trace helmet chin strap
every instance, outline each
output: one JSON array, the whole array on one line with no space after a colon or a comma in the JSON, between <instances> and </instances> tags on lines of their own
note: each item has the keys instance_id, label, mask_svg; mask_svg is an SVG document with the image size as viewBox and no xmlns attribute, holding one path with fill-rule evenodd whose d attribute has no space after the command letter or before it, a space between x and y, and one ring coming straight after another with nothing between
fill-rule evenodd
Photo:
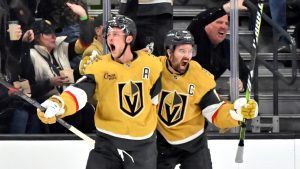
<instances>
[{"instance_id":1,"label":"helmet chin strap","mask_svg":"<svg viewBox=\"0 0 300 169\"><path fill-rule=\"evenodd\" d=\"M125 45L122 52L117 58L119 58L124 54L126 49L128 45L129 44L125 42Z\"/></svg>"}]
</instances>

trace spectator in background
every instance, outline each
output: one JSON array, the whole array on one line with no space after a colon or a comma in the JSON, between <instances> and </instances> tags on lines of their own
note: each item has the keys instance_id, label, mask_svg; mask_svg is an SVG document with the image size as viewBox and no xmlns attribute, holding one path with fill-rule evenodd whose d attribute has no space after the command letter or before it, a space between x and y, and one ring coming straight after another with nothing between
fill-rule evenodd
<instances>
[{"instance_id":1,"label":"spectator in background","mask_svg":"<svg viewBox=\"0 0 300 169\"><path fill-rule=\"evenodd\" d=\"M80 17L73 12L70 8L65 5L67 2L75 4L82 6L85 10L87 13L87 5L85 0L48 0L46 1L40 1L40 2L37 7L37 17L42 18L46 20L48 20L53 24L55 31L56 36L67 36L67 38L63 41L68 42L73 42L77 40L79 38L80 34L80 27L79 23L80 21ZM70 61L71 66L74 70L74 74L76 78L80 77L78 70L79 63L81 59L83 53L79 53L78 55L71 60ZM89 31L91 30L86 30Z\"/></svg>"},{"instance_id":2,"label":"spectator in background","mask_svg":"<svg viewBox=\"0 0 300 169\"><path fill-rule=\"evenodd\" d=\"M4 95L2 100L4 105L3 104L2 112L6 113L8 115L9 119L8 118L6 122L7 124L7 132L13 134L35 133L35 134L39 133L43 133L45 131L42 127L42 123L38 121L37 116L34 112L36 108L34 107L29 103L18 96L13 94L17 92L22 92L25 90L21 87L19 86L15 88L11 87L8 91L8 95ZM15 82L12 84L15 84L16 80Z\"/></svg>"},{"instance_id":3,"label":"spectator in background","mask_svg":"<svg viewBox=\"0 0 300 169\"><path fill-rule=\"evenodd\" d=\"M139 50L144 48L153 41L154 44L154 49L152 54L159 56L165 54L163 41L161 38L165 36L167 32L173 28L173 0L155 1L157 0L146 0L142 1L134 0L121 0L121 3L119 11L120 14L125 15L131 18L136 22L137 28L137 33L136 42L134 46L133 45L133 50Z\"/></svg>"},{"instance_id":4,"label":"spectator in background","mask_svg":"<svg viewBox=\"0 0 300 169\"><path fill-rule=\"evenodd\" d=\"M66 4L67 2L79 5L82 6L87 12L87 5L85 1L81 0L48 0L46 1L40 1L37 8L37 17L45 19L45 20L49 20L53 25L55 30L56 36L67 36L66 42L71 42L76 41L79 37L80 29L79 27L80 17L73 12L70 8L68 8Z\"/></svg>"},{"instance_id":5,"label":"spectator in background","mask_svg":"<svg viewBox=\"0 0 300 169\"><path fill-rule=\"evenodd\" d=\"M38 120L37 116L34 112L36 108L32 106L32 105L18 97L13 95L14 92L23 92L24 89L20 86L15 86L15 83L21 81L20 76L22 74L22 70L20 68L19 71L12 73L14 76L18 75L18 79L15 79L13 83L16 88L15 89L11 89L8 91L9 97L9 104L8 109L11 114L10 124L9 127L8 132L12 134L31 133L36 133L34 134L46 132L44 127L42 127L42 123ZM21 63L17 62L16 60L17 65L13 65L12 63L6 65L10 67L12 71L16 66L21 68ZM19 34L18 39L20 39L22 34L21 28L17 27ZM29 36L27 31L23 36L23 37L25 37ZM33 37L28 37L27 41L28 40L33 40ZM23 51L21 50L19 49L19 51Z\"/></svg>"},{"instance_id":6,"label":"spectator in background","mask_svg":"<svg viewBox=\"0 0 300 169\"><path fill-rule=\"evenodd\" d=\"M2 106L0 114L0 121L2 121L0 126L3 130L3 126L5 126L5 128L4 132L14 134L35 133L35 134L44 132L44 128L41 128L42 124L37 118L37 117L36 113L34 113L36 108L16 95L13 95L19 92L23 92L23 89L20 87L16 87L18 88L10 87L7 91L7 86L5 87L1 85L0 86L0 106ZM1 80L5 80L6 82L6 79L0 75Z\"/></svg>"},{"instance_id":7,"label":"spectator in background","mask_svg":"<svg viewBox=\"0 0 300 169\"><path fill-rule=\"evenodd\" d=\"M2 0L4 1L0 1L0 55L1 78L4 80L8 80L9 83L19 80L20 70L21 43L20 39L22 34L21 24L25 25L29 23L29 18L32 16L28 8L24 4L26 1L13 0L11 1ZM16 96L8 95L7 90L2 85L0 88L1 92L0 96L1 122L0 121L3 131L1 132L12 133L39 133L39 129L35 128L34 122L31 117L27 116L27 108L31 106L26 102ZM18 25L14 31L16 31L17 38L18 40L11 41L7 32L8 28L8 20L18 20L20 24ZM26 122L20 121L17 119L22 118L26 119ZM31 111L35 111L33 108ZM37 118L36 114L34 118ZM38 120L37 122L41 124Z\"/></svg>"},{"instance_id":8,"label":"spectator in background","mask_svg":"<svg viewBox=\"0 0 300 169\"><path fill-rule=\"evenodd\" d=\"M189 30L195 38L195 42L197 46L197 52L195 57L193 57L193 60L197 61L200 65L214 75L215 79L217 79L228 69L230 70L230 40L225 38L228 31L228 17L227 13L230 12L230 1L221 7L211 8L197 15L188 26L187 30ZM242 58L239 55L239 91L244 92L246 88L249 72L249 68L245 64ZM239 0L238 5L239 9L246 9L243 5L243 0Z\"/></svg>"},{"instance_id":9,"label":"spectator in background","mask_svg":"<svg viewBox=\"0 0 300 169\"><path fill-rule=\"evenodd\" d=\"M12 50L15 49L21 49L21 42L18 40L10 41L7 30L8 30L8 21L15 20L19 21L19 28L20 34L19 39L22 33L21 26L24 30L29 23L32 18L33 14L31 10L26 6L29 2L26 0L1 0L0 3L0 68L1 73L7 76L7 77L10 82L18 80L19 68L18 64L19 64L21 54L21 50Z\"/></svg>"},{"instance_id":10,"label":"spectator in background","mask_svg":"<svg viewBox=\"0 0 300 169\"><path fill-rule=\"evenodd\" d=\"M287 24L286 5L286 0L269 0L270 13L271 13L272 20L280 26L286 31L287 31ZM290 49L288 40L283 36L279 36L276 34L274 34L275 37L278 41L278 50L276 51L283 53L288 53L291 51Z\"/></svg>"},{"instance_id":11,"label":"spectator in background","mask_svg":"<svg viewBox=\"0 0 300 169\"><path fill-rule=\"evenodd\" d=\"M93 21L93 30L95 33L94 39L92 44L86 48L82 46L79 40L76 41L76 46L77 46L76 50L78 50L77 53L83 53L82 55L83 59L85 56L90 56L92 53L92 51L96 51L98 56L99 54L100 56L104 54L103 51L103 44L102 40L103 38L102 34L103 30L103 15L101 12Z\"/></svg>"},{"instance_id":12,"label":"spectator in background","mask_svg":"<svg viewBox=\"0 0 300 169\"><path fill-rule=\"evenodd\" d=\"M44 101L49 97L53 95L58 95L63 89L65 87L71 83L69 78L61 73L62 70L71 70L70 62L69 60L78 55L75 51L75 41L70 43L63 41L67 38L64 36L56 37L54 28L50 21L41 19L34 22L32 26L32 30L27 31L23 38L28 38L28 36L34 36L34 46L30 50L30 55L25 55L22 59L22 78L28 79L31 87L31 97L40 102ZM65 4L81 18L80 25L80 42L88 46L92 41L93 37L93 33L89 31L91 26L85 9L79 5L69 3ZM57 125L50 128L50 132L63 132L68 131L59 125ZM81 114L84 116L91 116L90 122L93 118L93 110ZM74 116L74 121L80 121L81 117L79 112L78 117ZM89 125L93 127L92 123L86 123L83 125Z\"/></svg>"},{"instance_id":13,"label":"spectator in background","mask_svg":"<svg viewBox=\"0 0 300 169\"><path fill-rule=\"evenodd\" d=\"M10 111L9 113L7 108L6 108L8 104L8 98L7 100L8 96L8 90L0 84L0 133L6 133L8 132L10 117Z\"/></svg>"},{"instance_id":14,"label":"spectator in background","mask_svg":"<svg viewBox=\"0 0 300 169\"><path fill-rule=\"evenodd\" d=\"M35 0L11 0L10 3L11 12L10 13L12 18L18 18L18 19L23 30L27 30L29 27L29 26L34 20L37 11L36 10L37 6L38 8L39 1Z\"/></svg>"},{"instance_id":15,"label":"spectator in background","mask_svg":"<svg viewBox=\"0 0 300 169\"><path fill-rule=\"evenodd\" d=\"M27 126L21 126L24 124L22 123L15 123L13 122L20 117L15 116L20 114L17 113L19 112L25 112L27 115L27 111L26 113L24 107L24 102L16 97L18 96L14 96L14 93L19 92L21 92L16 88L12 88L8 89L0 83L0 133L15 133L13 134L20 133L37 133L34 131L33 124L32 126L30 122L28 125L26 124ZM0 75L1 80L5 80L5 76ZM23 116L23 113L19 115Z\"/></svg>"},{"instance_id":16,"label":"spectator in background","mask_svg":"<svg viewBox=\"0 0 300 169\"><path fill-rule=\"evenodd\" d=\"M99 56L104 55L103 46L103 22L103 15L101 12L93 21L94 28L95 29L91 30L95 32L95 35L92 44L89 45L91 46L82 46L79 40L76 41L76 48L75 48L77 53L82 53L82 60L79 67L80 74L84 74L84 70L86 66L88 61L89 61L90 64L93 60L98 58Z\"/></svg>"}]
</instances>

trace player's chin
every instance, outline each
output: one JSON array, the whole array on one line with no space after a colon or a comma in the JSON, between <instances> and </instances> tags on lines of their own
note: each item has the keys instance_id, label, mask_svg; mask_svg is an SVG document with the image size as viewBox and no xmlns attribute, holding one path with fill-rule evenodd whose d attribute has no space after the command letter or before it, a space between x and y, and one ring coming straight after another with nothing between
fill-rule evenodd
<instances>
[{"instance_id":1,"label":"player's chin","mask_svg":"<svg viewBox=\"0 0 300 169\"><path fill-rule=\"evenodd\" d=\"M185 65L181 65L178 70L180 74L181 73L184 73L186 70L188 65L187 64Z\"/></svg>"},{"instance_id":2,"label":"player's chin","mask_svg":"<svg viewBox=\"0 0 300 169\"><path fill-rule=\"evenodd\" d=\"M117 59L118 58L118 54L114 52L111 52L112 57L115 59Z\"/></svg>"}]
</instances>

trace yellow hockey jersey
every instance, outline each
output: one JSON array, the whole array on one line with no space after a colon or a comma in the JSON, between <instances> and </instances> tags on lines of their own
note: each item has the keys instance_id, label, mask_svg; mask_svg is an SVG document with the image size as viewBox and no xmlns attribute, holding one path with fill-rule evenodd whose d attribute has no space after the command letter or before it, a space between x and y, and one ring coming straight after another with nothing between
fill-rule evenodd
<instances>
[{"instance_id":1,"label":"yellow hockey jersey","mask_svg":"<svg viewBox=\"0 0 300 169\"><path fill-rule=\"evenodd\" d=\"M93 92L88 95L95 95L97 99L97 105L95 115L95 125L98 131L115 137L134 140L139 140L146 139L152 136L157 126L157 121L156 106L158 103L158 95L161 88L160 84L162 67L158 59L153 56L141 51L136 51L136 58L131 62L122 64L113 60L110 54L101 56L99 60L91 64L87 67L85 72L87 76L95 78L86 82L84 86L79 84L75 87L65 90L61 96L65 102L65 115L69 115L75 112L80 108L82 104L80 100L85 96L82 96L92 90Z\"/></svg>"},{"instance_id":2,"label":"yellow hockey jersey","mask_svg":"<svg viewBox=\"0 0 300 169\"><path fill-rule=\"evenodd\" d=\"M231 117L229 110L233 109L233 105L220 100L214 89L216 85L213 75L211 74L194 61L190 62L187 72L181 75L174 74L169 71L167 67L167 57L160 57L163 66L162 81L162 90L159 98L158 115L159 119L158 124L158 130L170 144L177 145L189 142L198 137L204 132L205 118L219 128L228 128L238 126L238 122Z\"/></svg>"}]
</instances>

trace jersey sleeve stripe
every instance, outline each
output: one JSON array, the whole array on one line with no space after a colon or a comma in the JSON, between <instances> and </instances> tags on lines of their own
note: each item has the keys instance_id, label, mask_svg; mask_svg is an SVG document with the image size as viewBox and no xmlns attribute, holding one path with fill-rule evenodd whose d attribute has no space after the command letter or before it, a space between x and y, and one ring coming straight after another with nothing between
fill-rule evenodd
<instances>
[{"instance_id":1,"label":"jersey sleeve stripe","mask_svg":"<svg viewBox=\"0 0 300 169\"><path fill-rule=\"evenodd\" d=\"M73 86L69 86L69 88L68 86L64 92L68 93L73 99L76 105L76 111L80 110L81 109L86 105L87 99L87 95L84 90L81 89Z\"/></svg>"},{"instance_id":2,"label":"jersey sleeve stripe","mask_svg":"<svg viewBox=\"0 0 300 169\"><path fill-rule=\"evenodd\" d=\"M217 104L213 104L209 106L208 106L204 109L202 111L203 116L209 121L209 122L214 123L214 119L215 119L218 113L219 108L224 104L226 103L223 101Z\"/></svg>"},{"instance_id":3,"label":"jersey sleeve stripe","mask_svg":"<svg viewBox=\"0 0 300 169\"><path fill-rule=\"evenodd\" d=\"M65 93L69 94L73 99L75 103L76 109L77 112L78 110L78 106L79 108L78 102L75 95L74 95L70 92L69 91L65 91Z\"/></svg>"},{"instance_id":4,"label":"jersey sleeve stripe","mask_svg":"<svg viewBox=\"0 0 300 169\"><path fill-rule=\"evenodd\" d=\"M219 108L218 108L214 114L213 113L212 120L213 125L215 122L215 120L218 114L219 110L220 107L222 107L223 104L224 106L225 102L223 102Z\"/></svg>"}]
</instances>

